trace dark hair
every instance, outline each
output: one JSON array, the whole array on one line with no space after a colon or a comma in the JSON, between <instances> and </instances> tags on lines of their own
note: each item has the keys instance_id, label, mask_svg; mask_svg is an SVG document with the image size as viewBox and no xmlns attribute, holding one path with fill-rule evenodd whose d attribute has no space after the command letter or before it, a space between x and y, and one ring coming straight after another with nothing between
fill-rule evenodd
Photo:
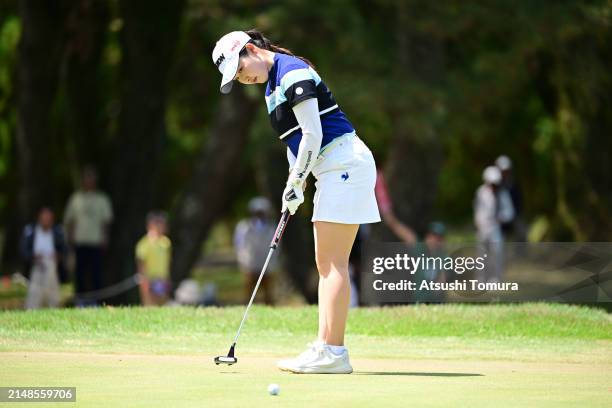
<instances>
[{"instance_id":1,"label":"dark hair","mask_svg":"<svg viewBox=\"0 0 612 408\"><path fill-rule=\"evenodd\" d=\"M167 216L165 212L163 211L150 211L147 215L146 219L147 223L167 223Z\"/></svg>"},{"instance_id":2,"label":"dark hair","mask_svg":"<svg viewBox=\"0 0 612 408\"><path fill-rule=\"evenodd\" d=\"M274 44L259 31L255 29L250 29L252 30L244 31L252 38L248 43L252 43L258 47L264 49L277 53L279 53L297 57L309 65L310 67L315 68L314 64L304 57L298 56L288 49L279 46ZM240 56L246 55L247 51L246 49L241 51Z\"/></svg>"},{"instance_id":3,"label":"dark hair","mask_svg":"<svg viewBox=\"0 0 612 408\"><path fill-rule=\"evenodd\" d=\"M98 176L96 167L90 164L88 164L83 167L82 172L82 176L83 178L88 177L92 177L96 179L97 179L97 175Z\"/></svg>"}]
</instances>

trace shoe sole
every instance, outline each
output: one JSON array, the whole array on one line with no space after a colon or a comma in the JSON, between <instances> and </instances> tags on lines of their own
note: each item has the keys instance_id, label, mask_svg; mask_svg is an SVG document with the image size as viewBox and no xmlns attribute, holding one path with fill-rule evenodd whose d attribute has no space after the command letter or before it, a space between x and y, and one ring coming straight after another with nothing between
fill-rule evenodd
<instances>
[{"instance_id":1,"label":"shoe sole","mask_svg":"<svg viewBox=\"0 0 612 408\"><path fill-rule=\"evenodd\" d=\"M331 371L317 371L317 369L305 369L303 370L285 367L278 367L281 371L292 372L290 373L299 374L350 374L354 371L353 370L351 366L350 371L345 370Z\"/></svg>"}]
</instances>

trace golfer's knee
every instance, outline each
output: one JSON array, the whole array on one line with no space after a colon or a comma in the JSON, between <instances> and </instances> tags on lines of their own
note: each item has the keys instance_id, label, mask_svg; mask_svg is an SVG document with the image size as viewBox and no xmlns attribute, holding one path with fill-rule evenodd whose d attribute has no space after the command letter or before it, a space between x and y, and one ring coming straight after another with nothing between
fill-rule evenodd
<instances>
[{"instance_id":1,"label":"golfer's knee","mask_svg":"<svg viewBox=\"0 0 612 408\"><path fill-rule=\"evenodd\" d=\"M321 276L326 277L331 273L338 273L342 275L348 275L348 259L345 260L336 258L336 257L317 254L316 257L316 263L318 271Z\"/></svg>"}]
</instances>

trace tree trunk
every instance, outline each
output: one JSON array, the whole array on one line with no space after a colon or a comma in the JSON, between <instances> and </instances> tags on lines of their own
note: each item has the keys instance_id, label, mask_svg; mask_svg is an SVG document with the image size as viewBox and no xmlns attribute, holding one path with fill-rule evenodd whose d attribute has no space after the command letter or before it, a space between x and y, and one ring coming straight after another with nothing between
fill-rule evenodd
<instances>
[{"instance_id":1,"label":"tree trunk","mask_svg":"<svg viewBox=\"0 0 612 408\"><path fill-rule=\"evenodd\" d=\"M434 35L413 30L415 16L410 16L406 4L401 2L397 5L396 25L397 57L395 77L400 84L408 78L415 79L426 90L418 95L410 95L409 98L400 99L388 110L393 127L392 148L389 152L385 170L391 195L394 203L394 209L398 218L412 227L420 234L424 233L433 215L433 209L437 192L437 182L442 160L442 143L433 124L425 121L433 117L435 94L431 91L440 82L443 75L444 58L443 45ZM412 118L406 109L411 109L419 114ZM429 114L423 114L422 110Z\"/></svg>"},{"instance_id":2,"label":"tree trunk","mask_svg":"<svg viewBox=\"0 0 612 408\"><path fill-rule=\"evenodd\" d=\"M178 38L179 28L184 2L157 0L150 1L138 0L120 1L120 13L124 23L121 35L122 55L120 74L120 102L119 125L113 157L108 157L112 164L110 194L115 216L111 229L110 250L106 271L107 283L115 282L135 272L134 257L134 248L137 241L144 232L146 213L151 210L151 203L155 202L156 186L166 132L165 119L167 80ZM126 301L125 296L109 302Z\"/></svg>"},{"instance_id":3,"label":"tree trunk","mask_svg":"<svg viewBox=\"0 0 612 408\"><path fill-rule=\"evenodd\" d=\"M207 142L203 147L190 181L175 210L171 230L173 241L173 253L171 269L172 279L175 287L182 280L188 277L193 266L201 255L201 248L211 228L226 212L229 204L237 194L240 187L240 175L243 171L241 158L247 142L249 131L260 103L246 97L241 87L235 86L229 95L221 97L216 121L211 130Z\"/></svg>"},{"instance_id":4,"label":"tree trunk","mask_svg":"<svg viewBox=\"0 0 612 408\"><path fill-rule=\"evenodd\" d=\"M3 253L5 264L12 264L18 253L17 246L19 230L27 222L34 220L37 210L44 205L59 207L59 199L54 180L57 158L52 154L58 150L54 148L55 138L51 130L50 121L59 81L59 72L62 53L64 34L63 28L68 8L66 2L50 1L22 0L19 5L22 28L18 51L19 59L17 71L18 80L16 93L18 97L16 144L18 157L19 185L16 214L16 220L9 225Z\"/></svg>"},{"instance_id":5,"label":"tree trunk","mask_svg":"<svg viewBox=\"0 0 612 408\"><path fill-rule=\"evenodd\" d=\"M105 163L103 159L108 148L103 145L104 136L106 131L103 116L104 112L100 94L101 87L100 68L101 58L105 43L110 17L108 2L101 0L81 0L74 3L67 23L68 37L66 47L66 59L64 76L67 94L70 101L68 108L68 127L65 137L65 144L72 147L69 151L70 161L77 171L87 164L94 164L103 174L107 173Z\"/></svg>"}]
</instances>

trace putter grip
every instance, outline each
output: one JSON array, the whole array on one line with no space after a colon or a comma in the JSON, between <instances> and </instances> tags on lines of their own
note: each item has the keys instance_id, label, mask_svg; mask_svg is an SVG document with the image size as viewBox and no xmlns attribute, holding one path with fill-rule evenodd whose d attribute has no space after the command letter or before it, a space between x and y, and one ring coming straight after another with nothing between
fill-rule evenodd
<instances>
[{"instance_id":1,"label":"putter grip","mask_svg":"<svg viewBox=\"0 0 612 408\"><path fill-rule=\"evenodd\" d=\"M276 249L281 238L283 234L290 216L290 213L287 209L282 215L274 235L272 240L270 244L270 248L275 249Z\"/></svg>"}]
</instances>

